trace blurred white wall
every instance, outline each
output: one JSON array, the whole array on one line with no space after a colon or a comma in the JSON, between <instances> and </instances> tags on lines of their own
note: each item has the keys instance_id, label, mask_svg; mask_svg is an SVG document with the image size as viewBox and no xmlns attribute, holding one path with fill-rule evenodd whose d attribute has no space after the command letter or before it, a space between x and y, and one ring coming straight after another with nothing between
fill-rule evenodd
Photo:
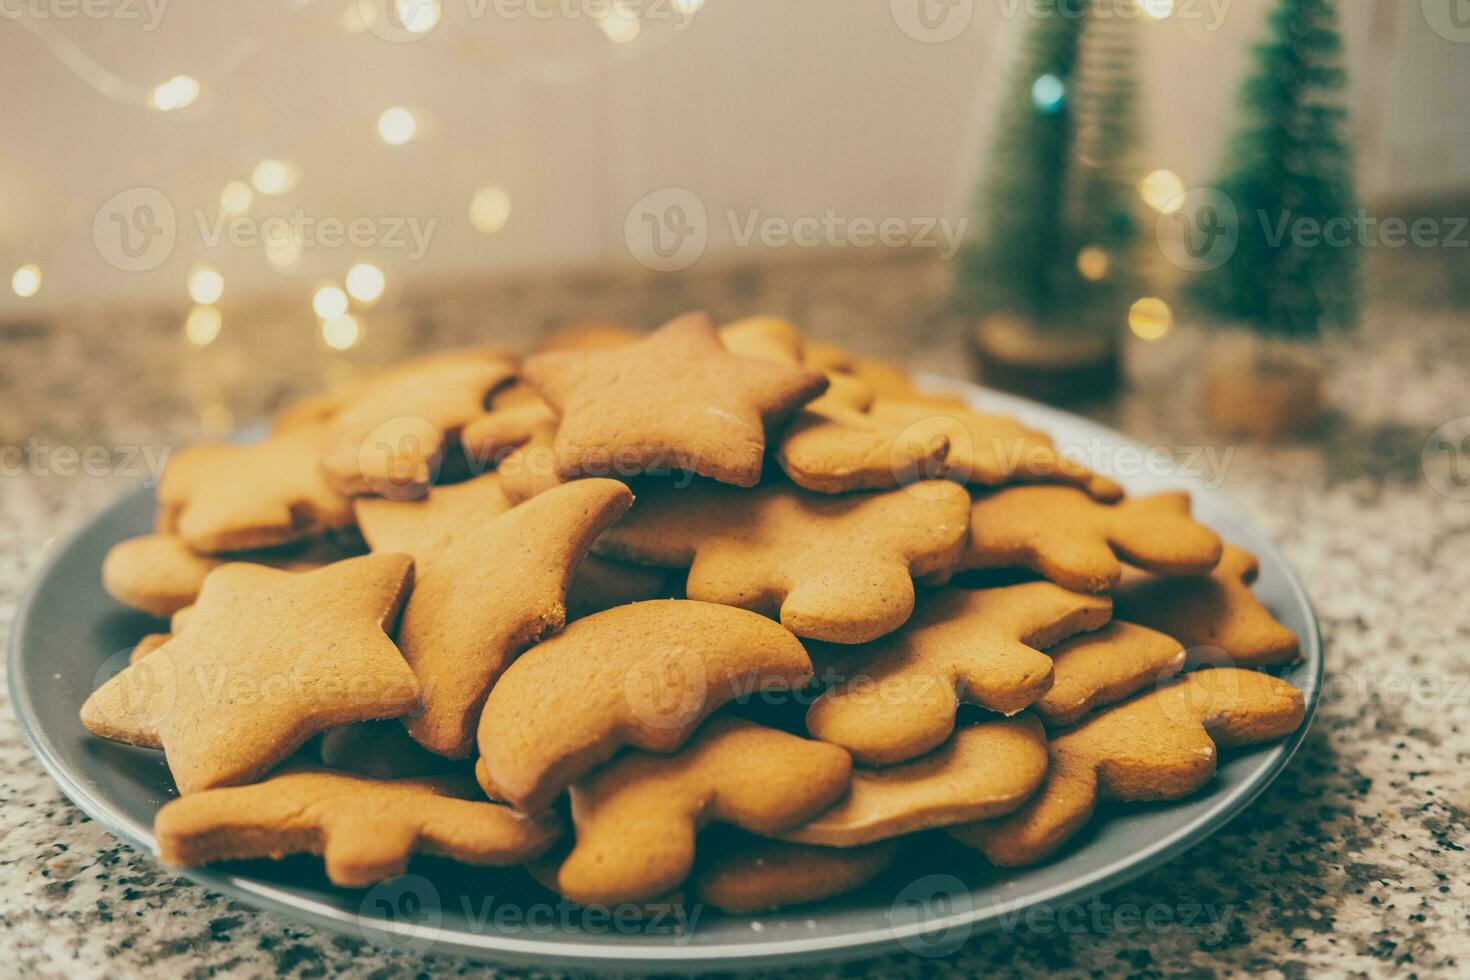
<instances>
[{"instance_id":1,"label":"blurred white wall","mask_svg":"<svg viewBox=\"0 0 1470 980\"><path fill-rule=\"evenodd\" d=\"M635 39L628 24L599 21L610 0L439 0L439 22L410 41L380 9L384 0L279 0L206 4L172 0L0 0L0 313L57 308L80 302L162 298L183 302L190 268L208 262L225 277L223 304L257 290L309 295L359 260L378 264L392 287L414 278L592 261L631 261L624 226L636 201L661 188L687 188L707 211L710 257L738 246L729 217L920 219L963 216L1028 0L629 0L643 13ZM1470 187L1470 134L1462 115L1470 95L1470 25L1434 13L1436 0L1350 0L1342 5L1366 198L1411 197ZM1214 172L1252 40L1259 35L1268 0L1174 0L1170 17L1140 23L1144 101L1138 166L1172 168L1191 185ZM246 221L278 217L362 219L374 230L357 244L309 244L288 268L273 265L262 246L211 242L222 188L268 157L289 161L299 176L287 194L255 196ZM141 186L161 191L175 214L176 237L166 256L123 272L97 242L113 226L96 216L115 195ZM491 184L509 195L510 218L492 235L475 230L468 211L476 189ZM202 83L196 102L166 113L147 105L151 88L179 73ZM378 116L395 104L410 109L419 124L413 141L390 147L378 135ZM43 271L40 292L23 300L9 288L12 270L28 262ZM422 255L401 221L432 230Z\"/></svg>"}]
</instances>

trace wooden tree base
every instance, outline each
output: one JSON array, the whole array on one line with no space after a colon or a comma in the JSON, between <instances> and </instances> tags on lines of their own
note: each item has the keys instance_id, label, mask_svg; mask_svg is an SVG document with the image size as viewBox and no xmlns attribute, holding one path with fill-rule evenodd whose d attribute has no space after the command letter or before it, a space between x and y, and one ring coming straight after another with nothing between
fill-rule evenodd
<instances>
[{"instance_id":1,"label":"wooden tree base","mask_svg":"<svg viewBox=\"0 0 1470 980\"><path fill-rule=\"evenodd\" d=\"M1267 351L1248 347L1210 355L1205 367L1202 388L1203 409L1211 426L1222 433L1271 439L1301 433L1311 428L1321 416L1323 375L1320 364L1306 352L1291 349Z\"/></svg>"},{"instance_id":2,"label":"wooden tree base","mask_svg":"<svg viewBox=\"0 0 1470 980\"><path fill-rule=\"evenodd\" d=\"M1052 403L1077 402L1105 397L1117 391L1122 374L1118 340L1115 334L1078 331L1044 331L1012 316L995 316L978 321L970 337L977 375L986 386Z\"/></svg>"}]
</instances>

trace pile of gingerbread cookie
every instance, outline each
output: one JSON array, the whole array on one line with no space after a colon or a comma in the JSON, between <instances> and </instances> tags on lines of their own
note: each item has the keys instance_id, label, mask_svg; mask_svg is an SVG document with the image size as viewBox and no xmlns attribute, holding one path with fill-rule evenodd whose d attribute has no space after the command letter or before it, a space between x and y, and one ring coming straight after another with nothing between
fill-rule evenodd
<instances>
[{"instance_id":1,"label":"pile of gingerbread cookie","mask_svg":"<svg viewBox=\"0 0 1470 980\"><path fill-rule=\"evenodd\" d=\"M172 620L81 706L84 725L99 737L162 750L180 795L156 814L159 855L173 865L315 853L335 884L360 888L403 872L413 852L484 866L521 865L547 887L582 905L651 904L679 897L742 913L829 898L880 876L902 850L947 836L997 866L1025 866L1051 857L1088 824L1099 801L1178 800L1210 782L1220 748L1280 739L1303 722L1302 693L1264 669L1295 661L1298 641L1251 593L1256 560L1193 519L1185 493L1126 498L1120 485L1059 452L1045 434L916 386L903 370L807 340L781 319L753 318L718 328L704 315L685 315L644 336L608 327L566 331L522 361L493 349L463 349L422 357L283 411L260 442L189 447L174 454L159 483L157 533L117 544L102 569L106 588L122 603Z\"/></svg>"}]
</instances>

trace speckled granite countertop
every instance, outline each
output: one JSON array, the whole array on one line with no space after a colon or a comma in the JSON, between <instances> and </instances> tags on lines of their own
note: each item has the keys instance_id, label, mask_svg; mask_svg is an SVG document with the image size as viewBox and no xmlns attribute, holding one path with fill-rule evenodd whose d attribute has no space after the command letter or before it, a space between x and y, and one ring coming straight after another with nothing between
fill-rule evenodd
<instances>
[{"instance_id":1,"label":"speckled granite countertop","mask_svg":"<svg viewBox=\"0 0 1470 980\"><path fill-rule=\"evenodd\" d=\"M1222 488L1274 533L1310 590L1325 631L1329 677L1315 726L1288 771L1244 816L1178 860L1101 898L1103 913L1082 915L1077 929L1027 927L976 937L948 960L896 957L833 969L833 975L1193 975L1250 971L1278 975L1465 976L1470 968L1470 608L1470 501L1437 490L1422 465L1425 442L1441 423L1470 414L1470 317L1378 309L1355 342L1328 350L1333 413L1311 439L1273 445L1237 444L1223 469ZM354 368L348 359L319 351L295 304L227 312L225 334L206 352L186 350L174 315L122 316L84 309L55 319L0 324L0 447L10 447L0 479L0 632L8 632L19 599L58 537L81 524L137 480L127 473L71 473L55 446L126 448L182 442L255 418L285 397ZM494 975L494 968L453 958L391 953L249 909L170 874L90 821L64 798L25 746L7 704L0 719L0 964L36 976ZM552 326L585 316L644 323L695 305L725 316L766 310L788 315L815 335L951 374L963 363L956 326L936 312L946 270L927 259L815 263L792 269L729 268L667 280L588 273L405 295L396 312L371 316L359 358L368 362L480 335L523 346ZM1221 444L1199 428L1189 367L1201 354L1200 338L1186 332L1132 352L1134 383L1119 399L1089 412L1145 441L1172 449ZM1122 912L1161 902L1210 910L1198 923L1149 930Z\"/></svg>"}]
</instances>

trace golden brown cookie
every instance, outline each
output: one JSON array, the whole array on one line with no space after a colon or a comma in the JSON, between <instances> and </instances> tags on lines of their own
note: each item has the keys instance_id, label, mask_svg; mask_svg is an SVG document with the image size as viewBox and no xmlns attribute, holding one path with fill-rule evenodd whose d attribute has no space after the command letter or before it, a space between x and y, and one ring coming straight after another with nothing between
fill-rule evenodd
<instances>
[{"instance_id":1,"label":"golden brown cookie","mask_svg":"<svg viewBox=\"0 0 1470 980\"><path fill-rule=\"evenodd\" d=\"M404 500L422 495L433 481L447 448L457 446L462 428L483 414L489 394L515 377L515 365L496 351L469 350L431 355L394 369L363 386L362 390L333 416L326 429L319 462L330 486L343 495L374 495Z\"/></svg>"},{"instance_id":2,"label":"golden brown cookie","mask_svg":"<svg viewBox=\"0 0 1470 980\"><path fill-rule=\"evenodd\" d=\"M891 867L898 852L897 842L887 841L863 847L831 848L752 838L703 862L691 881L695 899L730 914L745 915L825 900L861 887Z\"/></svg>"},{"instance_id":3,"label":"golden brown cookie","mask_svg":"<svg viewBox=\"0 0 1470 980\"><path fill-rule=\"evenodd\" d=\"M710 319L702 313L679 317L633 345L602 352L566 351L533 355L523 365L524 376L561 416L556 441L556 473L564 479L600 475L630 476L645 472L677 470L696 473L741 486L754 486L760 479L766 427L780 421L827 389L826 377L806 369L742 358L725 350Z\"/></svg>"},{"instance_id":4,"label":"golden brown cookie","mask_svg":"<svg viewBox=\"0 0 1470 980\"><path fill-rule=\"evenodd\" d=\"M1135 621L1169 633L1189 649L1190 663L1248 667L1289 664L1298 658L1299 646L1296 634L1277 621L1250 589L1259 572L1258 560L1246 550L1227 544L1220 562L1208 576L1165 578L1129 571L1114 590L1115 602Z\"/></svg>"},{"instance_id":5,"label":"golden brown cookie","mask_svg":"<svg viewBox=\"0 0 1470 980\"><path fill-rule=\"evenodd\" d=\"M586 351L607 350L629 345L643 338L642 332L626 326L605 321L584 321L559 328L542 339L534 349L538 352L567 351Z\"/></svg>"},{"instance_id":6,"label":"golden brown cookie","mask_svg":"<svg viewBox=\"0 0 1470 980\"><path fill-rule=\"evenodd\" d=\"M213 444L194 446L179 451L171 457L158 486L159 511L156 530L161 534L175 534L194 552L213 554L268 548L321 535L325 531L352 525L352 503L329 486L317 465L324 437L320 428L301 427L249 444Z\"/></svg>"},{"instance_id":7,"label":"golden brown cookie","mask_svg":"<svg viewBox=\"0 0 1470 980\"><path fill-rule=\"evenodd\" d=\"M1042 783L1048 768L1046 738L1041 724L1033 715L1024 715L963 727L935 751L902 764L879 769L854 768L849 793L832 807L801 826L780 835L784 840L835 847L861 846L937 827L1001 816L1020 808Z\"/></svg>"},{"instance_id":8,"label":"golden brown cookie","mask_svg":"<svg viewBox=\"0 0 1470 980\"><path fill-rule=\"evenodd\" d=\"M863 647L814 647L823 678L843 678L814 701L807 714L807 727L814 737L843 746L863 765L890 765L923 755L949 739L960 702L975 704L1003 714L1015 714L1044 695L1052 683L1053 661L1039 650L1077 633L1101 627L1110 617L1111 603L1108 597L1072 592L1045 581L979 590L949 588L923 593L914 617L902 629Z\"/></svg>"},{"instance_id":9,"label":"golden brown cookie","mask_svg":"<svg viewBox=\"0 0 1470 980\"><path fill-rule=\"evenodd\" d=\"M671 481L647 481L638 488L640 504L598 540L597 551L608 557L671 567L690 567L686 588L688 598L743 607L776 618L798 636L841 643L862 643L894 630L910 617L914 602L913 578L951 567L965 539L970 500L962 488L937 480L883 493L839 496L812 494L785 483L767 484L751 490L738 490L702 480L683 487Z\"/></svg>"},{"instance_id":10,"label":"golden brown cookie","mask_svg":"<svg viewBox=\"0 0 1470 980\"><path fill-rule=\"evenodd\" d=\"M1099 500L1114 501L1122 497L1122 487L1057 451L1050 438L1008 416L980 412L916 398L902 399L877 399L862 417L837 412L813 419L811 411L803 412L782 434L777 443L777 459L797 484L827 493L896 486L913 479L892 447L901 447L916 456L912 447L928 447L930 460L922 475L943 477L975 486L1046 482L1077 484Z\"/></svg>"},{"instance_id":11,"label":"golden brown cookie","mask_svg":"<svg viewBox=\"0 0 1470 980\"><path fill-rule=\"evenodd\" d=\"M1030 569L1067 588L1083 591L1105 591L1117 583L1122 569L1121 561L1164 575L1201 575L1209 572L1220 559L1223 546L1218 534L1189 517L1190 501L1185 492L1165 492L1112 505L1100 503L1075 487L1021 486L977 497L971 512L969 541L957 569L1021 567Z\"/></svg>"},{"instance_id":12,"label":"golden brown cookie","mask_svg":"<svg viewBox=\"0 0 1470 980\"><path fill-rule=\"evenodd\" d=\"M133 648L129 656L129 663L135 663L161 647L174 637L172 633L167 632L163 633L152 633L144 635Z\"/></svg>"},{"instance_id":13,"label":"golden brown cookie","mask_svg":"<svg viewBox=\"0 0 1470 980\"><path fill-rule=\"evenodd\" d=\"M327 875L335 885L361 888L405 872L412 853L440 856L476 866L507 866L530 860L550 846L562 832L559 820L551 815L528 816L480 798L472 779L450 776L397 780L379 780L323 770L305 769L281 774L256 785L209 790L171 801L158 811L154 825L160 859L167 865L186 867L219 861L261 858L306 853L323 855Z\"/></svg>"},{"instance_id":14,"label":"golden brown cookie","mask_svg":"<svg viewBox=\"0 0 1470 980\"><path fill-rule=\"evenodd\" d=\"M225 558L194 553L177 534L152 534L124 540L111 548L102 566L103 586L109 594L123 604L161 618L167 618L180 609L193 603L206 575L225 560L253 562L290 571L308 571L354 555L353 551L331 540L319 539L300 547L241 553Z\"/></svg>"},{"instance_id":15,"label":"golden brown cookie","mask_svg":"<svg viewBox=\"0 0 1470 980\"><path fill-rule=\"evenodd\" d=\"M630 750L570 789L577 843L557 873L558 890L578 902L600 904L641 901L664 895L684 881L694 864L696 831L710 823L728 823L757 834L774 835L801 824L834 803L848 788L851 764L845 751L728 715L718 715L707 722L681 750L670 756Z\"/></svg>"},{"instance_id":16,"label":"golden brown cookie","mask_svg":"<svg viewBox=\"0 0 1470 980\"><path fill-rule=\"evenodd\" d=\"M949 828L950 835L981 852L994 864L1011 867L1032 864L1052 855L1089 820L1098 800L1143 801L1178 799L1196 792L1214 776L1218 748L1276 740L1296 730L1304 718L1303 694L1283 680L1254 671L1220 668L1188 674L1174 684L1103 711L1075 729L1054 738L1049 745L1050 767L1044 786L1024 808L1007 817Z\"/></svg>"},{"instance_id":17,"label":"golden brown cookie","mask_svg":"<svg viewBox=\"0 0 1470 980\"><path fill-rule=\"evenodd\" d=\"M88 698L80 711L84 726L96 736L162 750L181 794L245 783L259 778L321 730L355 721L399 717L418 707L419 684L388 635L412 583L413 562L403 554L356 557L310 572L292 573L244 563L223 564L208 575L185 628L166 643L107 681Z\"/></svg>"},{"instance_id":18,"label":"golden brown cookie","mask_svg":"<svg viewBox=\"0 0 1470 980\"><path fill-rule=\"evenodd\" d=\"M507 669L488 697L479 721L480 779L488 794L530 811L548 806L567 787L627 745L662 754L676 750L712 712L743 693L799 690L811 677L811 663L801 644L784 628L757 614L725 605L666 599L616 607L578 622L529 650Z\"/></svg>"},{"instance_id":19,"label":"golden brown cookie","mask_svg":"<svg viewBox=\"0 0 1470 980\"><path fill-rule=\"evenodd\" d=\"M400 722L393 720L356 723L331 729L322 734L317 745L317 753L323 765L330 769L376 779L403 779L466 771L466 764L428 752L410 737Z\"/></svg>"},{"instance_id":20,"label":"golden brown cookie","mask_svg":"<svg viewBox=\"0 0 1470 980\"><path fill-rule=\"evenodd\" d=\"M947 434L924 427L902 428L850 408L809 406L799 411L777 438L775 458L790 480L806 490L830 494L903 486L925 478L945 476L950 446Z\"/></svg>"},{"instance_id":21,"label":"golden brown cookie","mask_svg":"<svg viewBox=\"0 0 1470 980\"><path fill-rule=\"evenodd\" d=\"M558 418L547 405L540 401L484 415L466 427L462 437L466 455L481 468L493 467L499 475L501 488L512 503L519 503L564 482L556 473L555 446Z\"/></svg>"},{"instance_id":22,"label":"golden brown cookie","mask_svg":"<svg viewBox=\"0 0 1470 980\"><path fill-rule=\"evenodd\" d=\"M473 745L475 725L488 692L514 657L541 637L562 627L566 619L565 596L574 572L595 537L629 508L633 496L626 486L613 480L581 480L561 486L510 510L493 473L463 483L437 487L425 499L398 501L369 497L358 500L359 523L373 551L398 551L414 556L418 576L397 634L398 643L423 688L424 710L408 721L408 731L428 750L455 758L467 757Z\"/></svg>"},{"instance_id":23,"label":"golden brown cookie","mask_svg":"<svg viewBox=\"0 0 1470 980\"><path fill-rule=\"evenodd\" d=\"M740 356L776 363L797 366L803 365L805 341L795 327L785 320L769 316L754 316L724 326L719 329L721 341L728 350ZM845 408L859 411L866 410L875 397L871 387L860 378L852 374L831 370L825 372L829 385L828 390L808 405L814 408Z\"/></svg>"},{"instance_id":24,"label":"golden brown cookie","mask_svg":"<svg viewBox=\"0 0 1470 980\"><path fill-rule=\"evenodd\" d=\"M1160 683L1180 672L1185 662L1185 651L1177 640L1160 632L1128 622L1114 620L1096 632L1070 638L1046 650L1053 663L1053 682L1051 688L1031 707L1050 726L1070 726L1095 709L1118 702L1151 685Z\"/></svg>"}]
</instances>

